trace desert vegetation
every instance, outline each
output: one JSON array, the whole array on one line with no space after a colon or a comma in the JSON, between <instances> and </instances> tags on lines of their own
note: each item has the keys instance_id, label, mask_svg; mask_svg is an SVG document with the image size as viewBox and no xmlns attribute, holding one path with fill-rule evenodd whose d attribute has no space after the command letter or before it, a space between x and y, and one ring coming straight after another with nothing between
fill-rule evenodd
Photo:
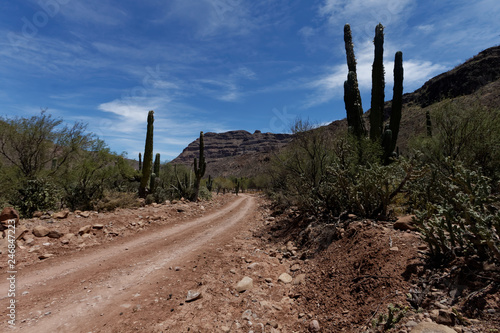
<instances>
[{"instance_id":1,"label":"desert vegetation","mask_svg":"<svg viewBox=\"0 0 500 333\"><path fill-rule=\"evenodd\" d=\"M414 138L408 148L400 154L397 145L401 111L403 73L401 52L395 53L394 92L390 116L383 118L384 85L382 57L383 51L383 27L379 24L375 30L375 59L373 65L372 105L368 115L369 130L366 130L361 100L356 77L356 63L349 24L344 28L347 59L349 71L344 87L344 96L348 126L348 133L333 135L324 128L300 119L291 127L295 137L289 146L274 158L270 172L272 178L269 194L279 209L295 206L306 216L313 216L332 226L342 227L347 215L353 214L359 217L386 220L402 214L415 214L415 221L430 249L430 259L436 263L450 262L458 257L475 256L484 261L500 261L499 162L500 134L500 109L488 108L474 101L466 103L448 99L429 107L423 128L425 132Z\"/></svg>"}]
</instances>

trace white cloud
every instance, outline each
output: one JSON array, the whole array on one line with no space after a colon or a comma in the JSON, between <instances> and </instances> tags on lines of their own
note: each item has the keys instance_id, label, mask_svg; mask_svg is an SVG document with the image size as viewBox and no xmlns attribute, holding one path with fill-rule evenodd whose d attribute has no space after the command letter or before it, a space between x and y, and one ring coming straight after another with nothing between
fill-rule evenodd
<instances>
[{"instance_id":1,"label":"white cloud","mask_svg":"<svg viewBox=\"0 0 500 333\"><path fill-rule=\"evenodd\" d=\"M343 64L327 68L326 73L314 79L306 86L314 91L309 96L304 105L305 108L311 107L325 103L335 98L339 98L344 95L343 84L347 77L347 65ZM411 92L418 88L429 79L438 74L446 70L445 66L428 61L413 59L405 59L405 54L403 54L404 82L405 92ZM357 75L359 87L362 94L371 90L372 80L372 69L374 52L373 43L366 41L359 49L355 50L357 61ZM386 89L386 100L390 100L392 96L394 57L396 50L392 44L388 43L384 51L384 61Z\"/></svg>"},{"instance_id":2,"label":"white cloud","mask_svg":"<svg viewBox=\"0 0 500 333\"><path fill-rule=\"evenodd\" d=\"M357 33L364 32L367 37L373 38L374 28L379 22L386 26L391 26L401 21L409 13L409 9L414 5L415 0L372 0L368 1L364 0L324 0L322 5L319 8L319 15L327 18L330 24L337 29L346 23L350 23L352 30Z\"/></svg>"}]
</instances>

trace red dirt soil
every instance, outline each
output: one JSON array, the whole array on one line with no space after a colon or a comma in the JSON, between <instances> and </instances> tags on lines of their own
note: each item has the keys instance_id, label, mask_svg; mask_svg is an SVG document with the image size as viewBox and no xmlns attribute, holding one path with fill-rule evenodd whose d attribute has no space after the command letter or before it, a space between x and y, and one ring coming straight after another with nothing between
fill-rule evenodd
<instances>
[{"instance_id":1,"label":"red dirt soil","mask_svg":"<svg viewBox=\"0 0 500 333\"><path fill-rule=\"evenodd\" d=\"M65 233L77 233L84 225L97 226L91 233L56 239L25 234L17 248L16 329L7 326L6 257L2 253L2 277L0 285L1 332L265 332L307 332L312 321L317 320L322 332L358 332L367 330L371 321L387 311L387 304L409 305L405 298L423 260L417 249L423 245L415 232L395 231L390 223L353 222L323 251L311 256L309 248L297 248L300 237L291 229L288 215L273 217L266 200L257 195L216 195L211 202L155 205L136 209L121 209L111 213L92 213L87 219L72 214L66 219L50 223L39 219L21 220L30 231L38 224ZM410 311L395 328L395 332L410 332L405 322L431 320L424 314ZM254 287L240 293L235 290L236 284L245 276L252 278ZM462 332L479 332L488 327L476 322ZM201 293L201 297L191 302L185 301L189 290ZM293 283L284 283L277 279L284 272L293 278ZM54 256L40 261L39 255L48 253Z\"/></svg>"}]
</instances>

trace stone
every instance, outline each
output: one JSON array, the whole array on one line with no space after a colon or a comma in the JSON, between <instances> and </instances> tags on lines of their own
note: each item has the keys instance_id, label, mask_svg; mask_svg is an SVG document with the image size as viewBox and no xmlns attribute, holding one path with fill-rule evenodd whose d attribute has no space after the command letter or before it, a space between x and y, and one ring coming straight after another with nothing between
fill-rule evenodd
<instances>
[{"instance_id":1,"label":"stone","mask_svg":"<svg viewBox=\"0 0 500 333\"><path fill-rule=\"evenodd\" d=\"M301 266L299 264L295 264L291 266L290 271L293 272L300 270Z\"/></svg>"},{"instance_id":2,"label":"stone","mask_svg":"<svg viewBox=\"0 0 500 333\"><path fill-rule=\"evenodd\" d=\"M298 275L293 279L292 284L295 285L305 284L305 280L306 276L305 274L300 274Z\"/></svg>"},{"instance_id":3,"label":"stone","mask_svg":"<svg viewBox=\"0 0 500 333\"><path fill-rule=\"evenodd\" d=\"M312 320L309 325L309 332L320 332L320 326L318 321L316 320Z\"/></svg>"},{"instance_id":4,"label":"stone","mask_svg":"<svg viewBox=\"0 0 500 333\"><path fill-rule=\"evenodd\" d=\"M90 212L86 211L84 212L82 212L78 215L85 218L88 218L90 216Z\"/></svg>"},{"instance_id":5,"label":"stone","mask_svg":"<svg viewBox=\"0 0 500 333\"><path fill-rule=\"evenodd\" d=\"M227 326L222 326L221 329L221 331L225 333L229 333L230 332L230 328Z\"/></svg>"},{"instance_id":6,"label":"stone","mask_svg":"<svg viewBox=\"0 0 500 333\"><path fill-rule=\"evenodd\" d=\"M432 322L421 322L416 326L412 328L411 332L414 333L456 333L456 331L446 326L437 324Z\"/></svg>"},{"instance_id":7,"label":"stone","mask_svg":"<svg viewBox=\"0 0 500 333\"><path fill-rule=\"evenodd\" d=\"M60 238L64 236L64 233L60 232L56 230L51 230L47 235L47 237L51 238L55 238L56 239Z\"/></svg>"},{"instance_id":8,"label":"stone","mask_svg":"<svg viewBox=\"0 0 500 333\"><path fill-rule=\"evenodd\" d=\"M280 281L286 284L290 283L294 280L293 279L288 273L283 273L279 276L278 281Z\"/></svg>"},{"instance_id":9,"label":"stone","mask_svg":"<svg viewBox=\"0 0 500 333\"><path fill-rule=\"evenodd\" d=\"M242 315L242 319L249 321L253 320L253 315L251 310L245 310Z\"/></svg>"},{"instance_id":10,"label":"stone","mask_svg":"<svg viewBox=\"0 0 500 333\"><path fill-rule=\"evenodd\" d=\"M44 237L48 235L50 231L47 227L43 226L35 226L32 232L35 237Z\"/></svg>"},{"instance_id":11,"label":"stone","mask_svg":"<svg viewBox=\"0 0 500 333\"><path fill-rule=\"evenodd\" d=\"M15 236L16 241L22 238L28 233L28 229L26 227L22 226L17 228L16 229L16 238Z\"/></svg>"},{"instance_id":12,"label":"stone","mask_svg":"<svg viewBox=\"0 0 500 333\"><path fill-rule=\"evenodd\" d=\"M237 283L236 288L235 286L236 291L240 293L250 289L253 288L253 279L249 277L245 276L244 278Z\"/></svg>"},{"instance_id":13,"label":"stone","mask_svg":"<svg viewBox=\"0 0 500 333\"><path fill-rule=\"evenodd\" d=\"M15 226L17 227L19 224L19 213L12 207L5 207L0 214L0 223L2 230L4 229L8 229L8 225L10 225L6 222L9 220L15 220Z\"/></svg>"},{"instance_id":14,"label":"stone","mask_svg":"<svg viewBox=\"0 0 500 333\"><path fill-rule=\"evenodd\" d=\"M399 230L406 231L406 230L417 231L418 229L414 226L413 219L416 215L408 215L400 217L393 225L393 229Z\"/></svg>"},{"instance_id":15,"label":"stone","mask_svg":"<svg viewBox=\"0 0 500 333\"><path fill-rule=\"evenodd\" d=\"M191 302L195 300L200 299L202 297L201 292L191 291L193 290L188 290L187 296L186 298L186 302Z\"/></svg>"},{"instance_id":16,"label":"stone","mask_svg":"<svg viewBox=\"0 0 500 333\"><path fill-rule=\"evenodd\" d=\"M43 254L38 257L40 260L44 260L50 258L54 256L54 254L46 253L44 254Z\"/></svg>"},{"instance_id":17,"label":"stone","mask_svg":"<svg viewBox=\"0 0 500 333\"><path fill-rule=\"evenodd\" d=\"M52 217L58 219L64 219L68 217L69 216L69 212L68 210L64 210L54 214L53 215Z\"/></svg>"},{"instance_id":18,"label":"stone","mask_svg":"<svg viewBox=\"0 0 500 333\"><path fill-rule=\"evenodd\" d=\"M94 224L93 227L93 229L103 229L104 227L104 225L102 224Z\"/></svg>"},{"instance_id":19,"label":"stone","mask_svg":"<svg viewBox=\"0 0 500 333\"><path fill-rule=\"evenodd\" d=\"M456 316L453 312L446 310L440 309L438 313L438 315L435 319L435 321L436 323L445 325L450 326L454 326L455 324L455 320Z\"/></svg>"},{"instance_id":20,"label":"stone","mask_svg":"<svg viewBox=\"0 0 500 333\"><path fill-rule=\"evenodd\" d=\"M34 218L39 218L43 216L44 215L43 212L39 211L35 211L32 216Z\"/></svg>"},{"instance_id":21,"label":"stone","mask_svg":"<svg viewBox=\"0 0 500 333\"><path fill-rule=\"evenodd\" d=\"M286 246L286 250L290 252L293 251L297 250L297 249L292 241L289 241Z\"/></svg>"},{"instance_id":22,"label":"stone","mask_svg":"<svg viewBox=\"0 0 500 333\"><path fill-rule=\"evenodd\" d=\"M92 227L91 225L87 225L82 227L81 227L78 232L79 235L81 235L89 233L91 231Z\"/></svg>"},{"instance_id":23,"label":"stone","mask_svg":"<svg viewBox=\"0 0 500 333\"><path fill-rule=\"evenodd\" d=\"M397 252L399 251L399 249L396 245L395 247L392 247L391 246L390 251Z\"/></svg>"}]
</instances>

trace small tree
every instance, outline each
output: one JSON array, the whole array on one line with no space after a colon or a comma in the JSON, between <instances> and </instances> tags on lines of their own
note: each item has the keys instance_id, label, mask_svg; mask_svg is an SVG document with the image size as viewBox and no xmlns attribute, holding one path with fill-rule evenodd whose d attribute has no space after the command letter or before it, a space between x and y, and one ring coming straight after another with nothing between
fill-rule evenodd
<instances>
[{"instance_id":1,"label":"small tree","mask_svg":"<svg viewBox=\"0 0 500 333\"><path fill-rule=\"evenodd\" d=\"M60 168L70 162L73 157L76 157L79 151L89 149L93 144L96 138L91 134L85 134L86 124L77 122L71 127L67 126L62 126L63 119L54 119L51 115L46 114L46 110L42 110L40 114L29 118L21 117L17 117L13 119L4 118L0 118L0 154L11 164L17 168L21 175L28 179L34 179L41 176L41 173L46 171L50 176L56 174Z\"/></svg>"}]
</instances>

